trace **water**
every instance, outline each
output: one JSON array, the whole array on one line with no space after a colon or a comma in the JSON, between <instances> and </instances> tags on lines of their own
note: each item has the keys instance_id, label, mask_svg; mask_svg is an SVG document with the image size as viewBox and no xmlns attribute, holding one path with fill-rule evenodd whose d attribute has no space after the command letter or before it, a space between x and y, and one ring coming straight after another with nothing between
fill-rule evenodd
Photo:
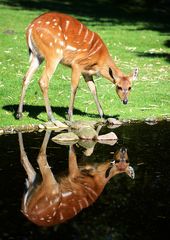
<instances>
[{"instance_id":1,"label":"water","mask_svg":"<svg viewBox=\"0 0 170 240\"><path fill-rule=\"evenodd\" d=\"M61 239L68 240L84 239L105 240L118 240L131 239L140 240L163 239L170 231L170 172L170 122L161 122L158 124L151 126L144 123L122 126L116 129L103 128L100 134L113 131L117 134L119 141L113 146L97 143L94 147L94 152L91 148L91 156L86 156L88 152L80 145L75 146L76 155L78 163L81 164L88 162L93 165L95 163L101 164L107 160L113 161L113 154L122 147L127 148L130 164L134 168L135 174L135 180L123 173L115 176L108 182L101 195L93 205L83 210L73 218L61 224L54 227L40 227L34 224L25 217L21 211L21 205L22 199L25 189L25 183L26 173L20 162L20 152L18 138L17 134L12 135L0 136L1 155L0 170L0 239L11 239L34 240L38 239L45 240ZM68 170L68 161L69 147L56 144L50 139L47 148L47 159L53 173L58 175L61 171ZM38 165L36 160L46 132L36 133L25 133L22 135L26 153L31 163L37 172L39 172ZM53 131L50 138L57 135Z\"/></svg>"}]
</instances>

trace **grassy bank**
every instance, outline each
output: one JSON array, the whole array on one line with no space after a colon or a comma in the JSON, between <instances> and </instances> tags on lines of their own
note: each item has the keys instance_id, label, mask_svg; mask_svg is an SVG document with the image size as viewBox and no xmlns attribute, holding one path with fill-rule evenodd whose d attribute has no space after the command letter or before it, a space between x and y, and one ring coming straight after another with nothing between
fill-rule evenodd
<instances>
[{"instance_id":1,"label":"grassy bank","mask_svg":"<svg viewBox=\"0 0 170 240\"><path fill-rule=\"evenodd\" d=\"M120 119L132 119L163 118L170 117L170 49L169 34L166 30L166 26L158 23L153 28L152 24L148 25L147 21L128 21L120 22L117 18L111 19L104 18L95 20L90 17L84 17L73 15L83 21L93 31L98 32L106 44L117 65L121 68L123 72L128 73L132 71L134 67L139 66L139 75L138 80L134 82L128 105L123 105L116 95L114 86L108 80L97 77L95 80L98 91L99 98L105 114L112 117L116 116ZM0 126L40 123L47 120L42 95L38 85L38 80L42 71L43 65L39 70L34 77L28 89L25 100L24 115L23 119L19 121L14 117L19 101L22 79L28 67L28 54L25 39L25 29L32 19L33 19L45 10L28 10L0 5L1 16L0 19ZM64 121L70 97L70 69L60 65L57 70L50 83L50 87L49 96L55 115L59 120ZM80 119L91 120L98 118L97 110L92 97L86 85L82 79L77 93L74 114L74 120Z\"/></svg>"}]
</instances>

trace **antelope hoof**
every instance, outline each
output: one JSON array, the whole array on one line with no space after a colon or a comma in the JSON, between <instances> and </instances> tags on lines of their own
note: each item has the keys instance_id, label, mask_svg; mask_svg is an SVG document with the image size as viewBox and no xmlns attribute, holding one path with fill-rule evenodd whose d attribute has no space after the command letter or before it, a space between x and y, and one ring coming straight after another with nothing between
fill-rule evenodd
<instances>
[{"instance_id":1,"label":"antelope hoof","mask_svg":"<svg viewBox=\"0 0 170 240\"><path fill-rule=\"evenodd\" d=\"M71 121L73 120L72 117L73 116L68 113L66 113L66 120Z\"/></svg>"},{"instance_id":2,"label":"antelope hoof","mask_svg":"<svg viewBox=\"0 0 170 240\"><path fill-rule=\"evenodd\" d=\"M21 119L23 115L21 112L17 112L16 117L16 119Z\"/></svg>"}]
</instances>

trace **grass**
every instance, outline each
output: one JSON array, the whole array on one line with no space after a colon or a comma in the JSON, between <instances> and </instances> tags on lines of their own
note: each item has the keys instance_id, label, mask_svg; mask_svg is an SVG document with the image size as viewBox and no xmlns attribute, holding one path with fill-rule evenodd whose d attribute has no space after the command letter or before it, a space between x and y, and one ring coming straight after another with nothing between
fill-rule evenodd
<instances>
[{"instance_id":1,"label":"grass","mask_svg":"<svg viewBox=\"0 0 170 240\"><path fill-rule=\"evenodd\" d=\"M111 54L116 63L124 73L128 73L132 71L134 67L139 66L139 75L138 80L134 82L128 105L123 105L118 98L115 92L115 87L107 80L100 77L95 78L95 80L98 91L99 98L105 114L110 117L116 116L120 119L137 119L142 120L148 118L163 118L170 117L170 67L169 33L165 31L161 31L162 27L166 31L166 26L158 23L155 28L144 21L126 21L122 23L116 19L111 20L106 18L102 21L94 20L90 17L82 17L74 15L80 19L92 30L96 32L101 36L108 47ZM0 127L12 125L35 124L41 123L47 120L47 117L41 92L38 85L38 80L41 74L43 67L35 74L29 87L25 99L24 116L22 120L18 121L14 117L19 101L22 79L28 67L28 53L25 40L25 29L30 22L37 16L43 12L43 10L34 10L34 11L0 5L1 16L0 21L0 120ZM70 82L71 70L61 65L60 64L50 83L49 97L56 117L61 121L65 121L65 113L69 105L70 93ZM81 79L75 102L74 120L95 120L99 119L96 107L92 97L83 79Z\"/></svg>"}]
</instances>

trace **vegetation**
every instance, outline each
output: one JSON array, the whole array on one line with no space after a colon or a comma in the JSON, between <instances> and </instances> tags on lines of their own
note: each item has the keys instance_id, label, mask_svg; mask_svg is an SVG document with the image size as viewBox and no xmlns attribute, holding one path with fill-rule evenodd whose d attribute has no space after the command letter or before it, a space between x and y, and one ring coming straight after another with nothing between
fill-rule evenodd
<instances>
[{"instance_id":1,"label":"vegetation","mask_svg":"<svg viewBox=\"0 0 170 240\"><path fill-rule=\"evenodd\" d=\"M170 69L169 65L170 61L170 56L169 23L160 17L156 20L154 15L147 15L148 11L143 12L140 8L140 14L136 14L131 8L130 14L125 7L119 6L111 11L98 11L98 15L96 15L97 9L93 15L94 5L88 6L88 12L77 6L77 12L72 10L71 1L67 1L67 6L65 1L50 1L49 8L46 0L42 2L47 5L41 5L41 1L29 1L30 6L24 5L27 1L1 1L0 9L1 13L0 24L0 121L0 127L11 125L18 125L32 123L41 123L47 120L43 98L38 84L38 80L42 71L43 65L34 76L26 94L23 119L19 121L15 119L15 114L19 101L21 89L22 79L29 65L28 60L28 52L25 39L25 29L32 20L43 12L54 9L54 2L58 2L59 11L67 12L78 18L92 30L96 32L102 37L118 67L125 73L130 73L136 66L139 67L139 75L138 80L133 83L132 92L130 96L128 105L123 105L118 98L115 92L114 86L108 81L100 77L96 77L95 80L98 91L99 98L106 117L116 117L120 119L125 119L168 118L170 117ZM61 65L60 64L50 83L49 97L56 117L60 120L64 121L70 98L70 84L71 70ZM74 120L84 119L89 120L99 119L96 107L92 97L85 83L82 78L76 98L74 113Z\"/></svg>"}]
</instances>

